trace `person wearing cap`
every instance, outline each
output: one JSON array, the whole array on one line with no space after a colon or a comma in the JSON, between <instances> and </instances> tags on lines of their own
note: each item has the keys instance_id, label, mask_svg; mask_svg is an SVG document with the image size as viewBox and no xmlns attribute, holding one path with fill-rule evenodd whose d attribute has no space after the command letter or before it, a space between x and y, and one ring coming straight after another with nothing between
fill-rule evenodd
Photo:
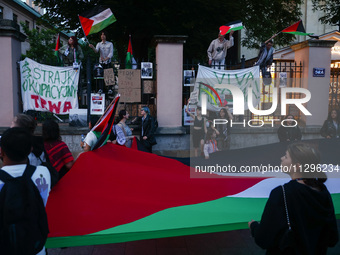
<instances>
[{"instance_id":1,"label":"person wearing cap","mask_svg":"<svg viewBox=\"0 0 340 255\"><path fill-rule=\"evenodd\" d=\"M209 60L209 66L216 69L224 69L225 61L225 59L227 55L227 50L234 45L234 39L232 35L233 35L234 31L232 29L229 34L229 40L225 40L225 33L223 36L220 31L218 35L218 38L213 40L210 44L210 45L207 51L208 56Z\"/></svg>"}]
</instances>

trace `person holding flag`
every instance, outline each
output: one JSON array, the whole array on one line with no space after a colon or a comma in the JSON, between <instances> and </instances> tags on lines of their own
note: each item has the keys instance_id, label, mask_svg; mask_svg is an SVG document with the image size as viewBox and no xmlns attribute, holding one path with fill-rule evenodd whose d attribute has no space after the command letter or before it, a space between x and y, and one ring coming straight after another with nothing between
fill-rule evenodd
<instances>
[{"instance_id":1,"label":"person holding flag","mask_svg":"<svg viewBox=\"0 0 340 255\"><path fill-rule=\"evenodd\" d=\"M210 44L210 45L207 51L208 56L209 60L209 66L212 66L212 68L219 69L224 69L225 61L225 59L227 55L227 49L228 49L234 45L234 39L232 35L235 32L232 30L230 30L229 35L229 40L225 40L225 34L220 30L219 35L218 33L218 38L213 40Z\"/></svg>"},{"instance_id":2,"label":"person holding flag","mask_svg":"<svg viewBox=\"0 0 340 255\"><path fill-rule=\"evenodd\" d=\"M95 47L91 44L89 44L89 47L92 48L95 53L98 53L98 51L100 55L99 60L100 65L104 68L102 69L106 69L111 67L111 59L113 56L114 50L113 45L111 42L107 41L107 33L103 30L100 37L101 38L101 42L97 43L96 47Z\"/></svg>"},{"instance_id":3,"label":"person holding flag","mask_svg":"<svg viewBox=\"0 0 340 255\"><path fill-rule=\"evenodd\" d=\"M271 82L271 77L270 72L267 71L268 67L269 69L272 64L273 60L273 55L275 51L275 50L273 47L273 43L272 38L274 37L271 37L271 38L265 41L261 46L258 58L258 61L254 64L259 66L262 73L262 77L268 79L268 83L266 80L265 85L269 85Z\"/></svg>"}]
</instances>

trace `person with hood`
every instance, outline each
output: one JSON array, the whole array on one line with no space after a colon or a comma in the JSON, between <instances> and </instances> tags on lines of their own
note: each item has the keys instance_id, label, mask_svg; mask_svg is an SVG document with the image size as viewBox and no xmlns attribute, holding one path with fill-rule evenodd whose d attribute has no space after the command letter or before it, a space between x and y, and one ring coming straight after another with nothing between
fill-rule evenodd
<instances>
[{"instance_id":1,"label":"person with hood","mask_svg":"<svg viewBox=\"0 0 340 255\"><path fill-rule=\"evenodd\" d=\"M310 145L300 142L290 144L285 154L281 159L281 166L286 169L291 179L289 182L272 190L266 205L260 222L251 220L248 225L257 245L266 250L266 254L276 254L274 255L286 254L327 255L327 248L335 246L338 241L338 232L333 203L331 196L324 183L327 180L326 173L311 173L311 168L316 167L320 162L320 157L318 151Z\"/></svg>"}]
</instances>

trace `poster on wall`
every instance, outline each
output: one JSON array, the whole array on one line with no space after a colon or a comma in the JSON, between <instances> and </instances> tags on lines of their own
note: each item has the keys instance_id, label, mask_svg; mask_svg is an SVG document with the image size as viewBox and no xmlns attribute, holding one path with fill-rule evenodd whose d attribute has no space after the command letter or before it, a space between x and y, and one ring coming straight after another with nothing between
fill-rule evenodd
<instances>
[{"instance_id":1,"label":"poster on wall","mask_svg":"<svg viewBox=\"0 0 340 255\"><path fill-rule=\"evenodd\" d=\"M91 103L90 114L93 115L100 115L104 114L105 106L105 94L103 94L91 93Z\"/></svg>"},{"instance_id":2,"label":"poster on wall","mask_svg":"<svg viewBox=\"0 0 340 255\"><path fill-rule=\"evenodd\" d=\"M79 76L79 70L75 70L72 66L68 67L60 67L44 65L27 58L20 62L21 88L23 106L23 111L31 110L40 111L45 111L57 114L69 114L70 109L78 109L78 100L77 96Z\"/></svg>"},{"instance_id":3,"label":"poster on wall","mask_svg":"<svg viewBox=\"0 0 340 255\"><path fill-rule=\"evenodd\" d=\"M195 80L194 82L195 78L195 70L184 70L183 79L184 77L184 86L194 86Z\"/></svg>"},{"instance_id":4,"label":"poster on wall","mask_svg":"<svg viewBox=\"0 0 340 255\"><path fill-rule=\"evenodd\" d=\"M141 78L144 79L152 79L153 77L153 64L150 62L141 62Z\"/></svg>"},{"instance_id":5,"label":"poster on wall","mask_svg":"<svg viewBox=\"0 0 340 255\"><path fill-rule=\"evenodd\" d=\"M187 105L185 105L183 109L183 114L184 118L183 122L184 126L188 126L193 125L194 120L191 117L186 111L187 107ZM195 115L196 107L191 105L189 108L189 111L190 113Z\"/></svg>"},{"instance_id":6,"label":"poster on wall","mask_svg":"<svg viewBox=\"0 0 340 255\"><path fill-rule=\"evenodd\" d=\"M69 126L78 127L86 127L87 125L87 109L71 109L69 112Z\"/></svg>"}]
</instances>

